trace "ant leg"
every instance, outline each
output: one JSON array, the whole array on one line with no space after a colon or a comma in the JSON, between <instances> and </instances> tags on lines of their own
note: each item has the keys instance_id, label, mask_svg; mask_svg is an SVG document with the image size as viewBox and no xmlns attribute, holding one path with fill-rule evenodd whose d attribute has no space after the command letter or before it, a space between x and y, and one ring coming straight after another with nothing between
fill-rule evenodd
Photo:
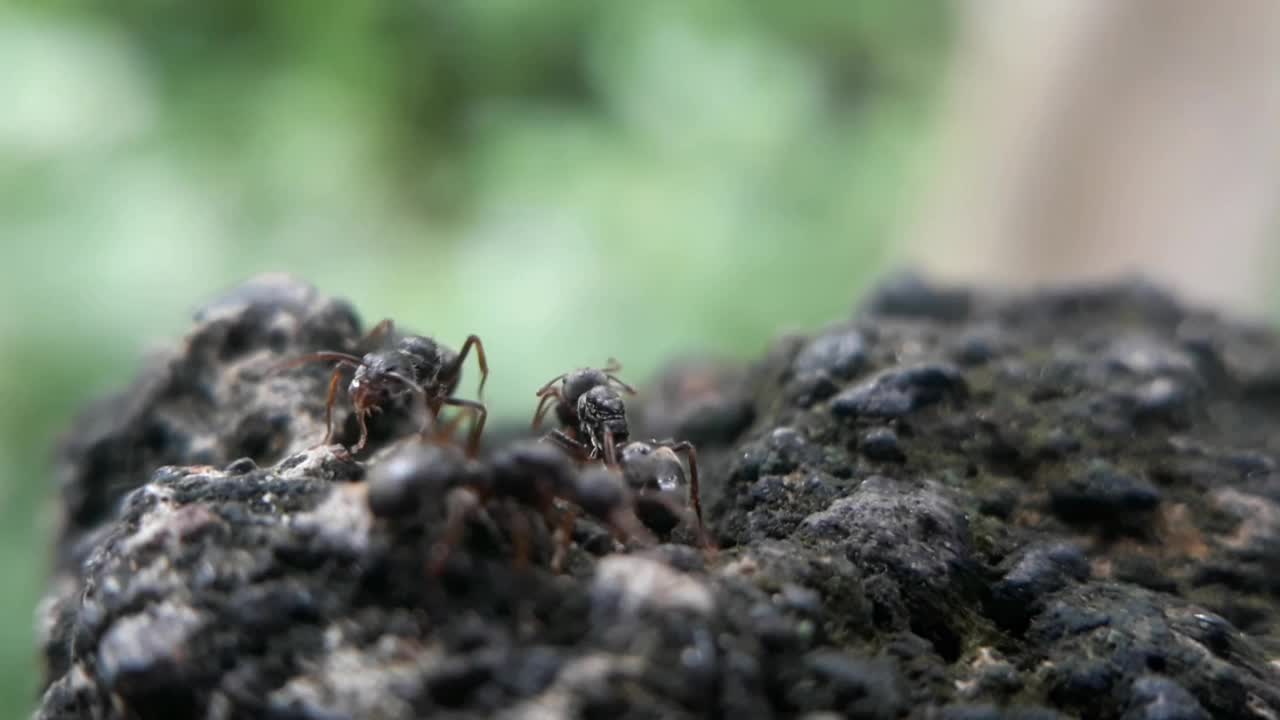
<instances>
[{"instance_id":1,"label":"ant leg","mask_svg":"<svg viewBox=\"0 0 1280 720\"><path fill-rule=\"evenodd\" d=\"M278 363L267 369L268 374L312 362L323 361L330 361L338 363L331 376L326 401L326 434L322 444L327 445L331 443L333 434L332 414L342 369L348 366L358 368L364 364L361 358L346 353L325 351L305 355Z\"/></svg>"},{"instance_id":2,"label":"ant leg","mask_svg":"<svg viewBox=\"0 0 1280 720\"><path fill-rule=\"evenodd\" d=\"M429 410L419 433L423 441L438 444L449 444L466 413L458 413L447 421L442 423L438 418L432 417Z\"/></svg>"},{"instance_id":3,"label":"ant leg","mask_svg":"<svg viewBox=\"0 0 1280 720\"><path fill-rule=\"evenodd\" d=\"M487 418L487 409L482 403L458 398L447 397L440 400L442 404L466 409L474 413L468 441L468 454L473 457L478 454L480 438Z\"/></svg>"},{"instance_id":4,"label":"ant leg","mask_svg":"<svg viewBox=\"0 0 1280 720\"><path fill-rule=\"evenodd\" d=\"M604 440L603 459L606 466L610 468L616 468L617 464L615 443L612 431L605 429L604 436Z\"/></svg>"},{"instance_id":5,"label":"ant leg","mask_svg":"<svg viewBox=\"0 0 1280 720\"><path fill-rule=\"evenodd\" d=\"M336 395L339 384L341 378L342 366L340 365L334 369L331 377L328 390L326 404L326 434L322 444L326 446L331 444L334 430L332 416L336 399Z\"/></svg>"},{"instance_id":6,"label":"ant leg","mask_svg":"<svg viewBox=\"0 0 1280 720\"><path fill-rule=\"evenodd\" d=\"M554 573L559 574L563 572L565 560L572 542L572 536L576 521L577 511L572 505L562 511L554 534L555 548L551 563L551 568Z\"/></svg>"},{"instance_id":7,"label":"ant leg","mask_svg":"<svg viewBox=\"0 0 1280 720\"><path fill-rule=\"evenodd\" d=\"M536 431L539 427L546 412L556 406L547 402L553 399L559 402L563 399L559 388L554 388L549 386L538 392L540 399L535 411L535 414L530 428Z\"/></svg>"},{"instance_id":8,"label":"ant leg","mask_svg":"<svg viewBox=\"0 0 1280 720\"><path fill-rule=\"evenodd\" d=\"M477 397L482 400L484 389L489 371L486 357L482 342L478 336L472 334L467 337L454 361L442 371L441 376L448 378L453 378L460 372L462 365L474 345L481 374Z\"/></svg>"},{"instance_id":9,"label":"ant leg","mask_svg":"<svg viewBox=\"0 0 1280 720\"><path fill-rule=\"evenodd\" d=\"M604 373L608 379L625 392L631 395L636 395L636 390L632 386L619 379L615 374L622 370L622 364L615 358L610 356L605 366L599 370Z\"/></svg>"},{"instance_id":10,"label":"ant leg","mask_svg":"<svg viewBox=\"0 0 1280 720\"><path fill-rule=\"evenodd\" d=\"M690 511L687 505L683 505L677 500L660 493L645 495L648 501L661 503L674 516L683 518L686 524L689 520ZM700 521L697 523L698 541L702 548L707 559L714 558L718 550L710 535Z\"/></svg>"},{"instance_id":11,"label":"ant leg","mask_svg":"<svg viewBox=\"0 0 1280 720\"><path fill-rule=\"evenodd\" d=\"M440 413L445 403L444 399L424 394L424 403L425 413L422 425L419 432L424 441L437 442L443 442L451 439L458 426L466 413L459 413L442 425L440 418Z\"/></svg>"},{"instance_id":12,"label":"ant leg","mask_svg":"<svg viewBox=\"0 0 1280 720\"><path fill-rule=\"evenodd\" d=\"M475 493L468 488L456 488L446 495L445 502L447 509L445 528L440 537L432 547L432 555L429 565L429 573L435 577L442 572L452 550L461 543L467 520L480 509L480 502Z\"/></svg>"},{"instance_id":13,"label":"ant leg","mask_svg":"<svg viewBox=\"0 0 1280 720\"><path fill-rule=\"evenodd\" d=\"M587 445L571 437L561 430L553 430L544 437L545 440L549 440L558 446L567 453L582 461L590 459L590 452L591 448Z\"/></svg>"},{"instance_id":14,"label":"ant leg","mask_svg":"<svg viewBox=\"0 0 1280 720\"><path fill-rule=\"evenodd\" d=\"M433 419L429 414L420 432L423 441L444 445L451 444L459 426L465 418L471 417L473 437L467 448L468 457L475 457L478 452L478 444L479 428L483 429L484 419L479 411L470 405L460 408L459 412L447 421L442 423L438 418Z\"/></svg>"},{"instance_id":15,"label":"ant leg","mask_svg":"<svg viewBox=\"0 0 1280 720\"><path fill-rule=\"evenodd\" d=\"M514 555L514 565L519 572L527 569L530 562L532 530L530 526L528 518L524 513L523 508L514 507L510 517L510 526Z\"/></svg>"},{"instance_id":16,"label":"ant leg","mask_svg":"<svg viewBox=\"0 0 1280 720\"><path fill-rule=\"evenodd\" d=\"M338 352L324 351L312 353L280 362L268 368L266 373L273 373L299 366L308 363L322 361L336 362L344 366L358 367L364 364L361 358L354 355Z\"/></svg>"},{"instance_id":17,"label":"ant leg","mask_svg":"<svg viewBox=\"0 0 1280 720\"><path fill-rule=\"evenodd\" d=\"M627 540L635 539L647 547L657 544L657 538L643 524L635 514L633 509L628 507L618 509L609 515L608 525L616 537L625 545Z\"/></svg>"},{"instance_id":18,"label":"ant leg","mask_svg":"<svg viewBox=\"0 0 1280 720\"><path fill-rule=\"evenodd\" d=\"M696 455L696 448L688 441L681 441L677 442L672 440L660 441L650 441L650 445L667 447L676 452L686 452L690 473L689 501L694 510L698 523L700 533L706 536L706 532L702 512Z\"/></svg>"},{"instance_id":19,"label":"ant leg","mask_svg":"<svg viewBox=\"0 0 1280 720\"><path fill-rule=\"evenodd\" d=\"M381 321L376 325L358 341L358 347L365 348L374 348L384 337L392 332L394 326L393 322L389 317Z\"/></svg>"},{"instance_id":20,"label":"ant leg","mask_svg":"<svg viewBox=\"0 0 1280 720\"><path fill-rule=\"evenodd\" d=\"M636 395L637 393L636 389L632 386L624 382L614 375L612 374L606 374L606 377L620 389L630 395Z\"/></svg>"},{"instance_id":21,"label":"ant leg","mask_svg":"<svg viewBox=\"0 0 1280 720\"><path fill-rule=\"evenodd\" d=\"M358 453L367 445L368 435L368 430L366 421L366 417L369 413L366 411L357 411L357 417L360 430L359 438L357 444L349 450L353 456Z\"/></svg>"},{"instance_id":22,"label":"ant leg","mask_svg":"<svg viewBox=\"0 0 1280 720\"><path fill-rule=\"evenodd\" d=\"M540 389L535 392L535 395L541 397L557 383L565 379L568 375L568 373L563 373L558 375L545 383Z\"/></svg>"}]
</instances>

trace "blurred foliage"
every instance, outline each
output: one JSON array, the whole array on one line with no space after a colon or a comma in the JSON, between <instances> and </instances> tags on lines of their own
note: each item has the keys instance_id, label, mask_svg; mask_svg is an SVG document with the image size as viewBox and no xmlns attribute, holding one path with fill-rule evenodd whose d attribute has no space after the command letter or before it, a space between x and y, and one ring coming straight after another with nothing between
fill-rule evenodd
<instances>
[{"instance_id":1,"label":"blurred foliage","mask_svg":"<svg viewBox=\"0 0 1280 720\"><path fill-rule=\"evenodd\" d=\"M883 265L925 141L950 21L943 3L729 0L606 3L583 0L424 0L397 2L90 0L0 3L0 235L6 255L0 267L0 391L5 401L0 420L0 561L11 588L0 596L0 707L25 714L38 676L30 644L32 611L43 581L46 534L53 525L47 448L84 400L127 381L145 344L174 338L202 298L255 272L285 268L355 302L369 322L386 315L448 341L476 332L484 338L492 357L491 397L499 414L526 413L532 388L563 369L622 357L627 377L640 381L666 357L692 350L747 357L783 328L817 324L844 314L863 283Z\"/></svg>"}]
</instances>

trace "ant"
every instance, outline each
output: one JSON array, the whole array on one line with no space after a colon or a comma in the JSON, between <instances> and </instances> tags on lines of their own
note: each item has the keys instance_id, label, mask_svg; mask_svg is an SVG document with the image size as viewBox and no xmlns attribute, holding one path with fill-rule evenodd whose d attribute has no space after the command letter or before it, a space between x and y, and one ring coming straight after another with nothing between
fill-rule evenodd
<instances>
[{"instance_id":1,"label":"ant","mask_svg":"<svg viewBox=\"0 0 1280 720\"><path fill-rule=\"evenodd\" d=\"M629 395L636 395L635 389L615 376L623 368L616 359L610 358L604 368L582 368L556 376L535 393L539 400L532 423L532 429L537 430L548 409L553 407L561 427L550 435L568 449L577 450L583 447L576 436L587 435L590 444L589 453L593 459L603 453L612 465L612 451L606 450L612 435L613 439L625 439L626 433L625 409L621 398L615 388Z\"/></svg>"},{"instance_id":2,"label":"ant","mask_svg":"<svg viewBox=\"0 0 1280 720\"><path fill-rule=\"evenodd\" d=\"M332 415L342 371L346 367L355 367L355 373L347 388L359 423L360 437L350 451L357 454L366 446L368 438L366 417L381 410L386 403L411 392L423 397L427 411L426 427L434 425L443 406L455 406L473 415L467 451L473 456L478 452L479 440L488 413L482 401L473 401L454 397L461 375L461 367L474 346L481 374L478 395L481 399L488 374L488 367L482 342L474 333L467 337L460 351L455 351L428 337L404 334L388 347L359 357L348 353L327 351L313 353L287 361L276 368L282 369L318 361L337 362L329 383L326 405L326 434L323 444L328 445L332 440L334 431ZM393 333L393 322L385 318L359 342L366 347Z\"/></svg>"},{"instance_id":3,"label":"ant","mask_svg":"<svg viewBox=\"0 0 1280 720\"><path fill-rule=\"evenodd\" d=\"M602 459L607 468L621 468L629 483L647 497L683 486L685 475L676 453L686 452L689 466L687 501L696 515L698 530L705 543L707 536L702 514L695 447L687 441L628 442L630 435L624 400L614 385L633 395L634 389L613 375L622 367L611 357L604 369L584 368L553 378L536 393L540 398L533 422L535 429L544 414L547 400L555 398L557 416L563 427L550 432L546 438L574 457L584 461Z\"/></svg>"}]
</instances>

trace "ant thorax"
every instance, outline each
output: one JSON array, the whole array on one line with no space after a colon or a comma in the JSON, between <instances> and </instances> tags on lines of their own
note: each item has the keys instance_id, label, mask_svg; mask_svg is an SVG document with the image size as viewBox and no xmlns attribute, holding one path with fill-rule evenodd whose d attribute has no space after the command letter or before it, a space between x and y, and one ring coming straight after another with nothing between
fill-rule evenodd
<instances>
[{"instance_id":1,"label":"ant thorax","mask_svg":"<svg viewBox=\"0 0 1280 720\"><path fill-rule=\"evenodd\" d=\"M429 376L434 376L445 363L444 348L432 339L421 336L405 336L395 346L395 352L404 356L423 374Z\"/></svg>"},{"instance_id":2,"label":"ant thorax","mask_svg":"<svg viewBox=\"0 0 1280 720\"><path fill-rule=\"evenodd\" d=\"M595 368L582 368L571 373L563 380L562 395L564 402L574 407L581 396L596 387L608 385L608 376L602 371Z\"/></svg>"}]
</instances>

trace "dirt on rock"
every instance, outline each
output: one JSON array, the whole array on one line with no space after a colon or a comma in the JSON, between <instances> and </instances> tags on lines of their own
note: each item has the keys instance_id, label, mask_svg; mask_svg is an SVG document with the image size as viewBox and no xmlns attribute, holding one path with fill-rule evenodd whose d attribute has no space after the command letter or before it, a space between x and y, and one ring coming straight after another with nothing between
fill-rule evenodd
<instances>
[{"instance_id":1,"label":"dirt on rock","mask_svg":"<svg viewBox=\"0 0 1280 720\"><path fill-rule=\"evenodd\" d=\"M133 386L85 411L60 446L58 469L61 518L56 567L38 624L46 671L38 718L775 718L1280 719L1280 335L1193 309L1140 282L1008 296L935 286L905 275L882 286L855 316L810 335L781 338L753 365L694 359L676 362L628 401L634 437L672 436L697 442L708 524L720 549L706 554L679 531L662 544L620 546L604 526L579 519L565 574L550 573L551 537L537 522L531 563L513 562L513 516L477 514L442 573L428 571L446 510L444 497L423 497L411 518L375 517L368 508L367 479L416 440L418 420L406 401L372 418L370 449L354 458L338 445L322 447L328 372L321 364L278 372L280 361L316 350L356 351L362 325L352 307L282 275L259 278L207 305L179 345L147 362ZM358 428L340 395L337 442L352 443ZM521 435L498 427L487 436L487 452Z\"/></svg>"}]
</instances>

